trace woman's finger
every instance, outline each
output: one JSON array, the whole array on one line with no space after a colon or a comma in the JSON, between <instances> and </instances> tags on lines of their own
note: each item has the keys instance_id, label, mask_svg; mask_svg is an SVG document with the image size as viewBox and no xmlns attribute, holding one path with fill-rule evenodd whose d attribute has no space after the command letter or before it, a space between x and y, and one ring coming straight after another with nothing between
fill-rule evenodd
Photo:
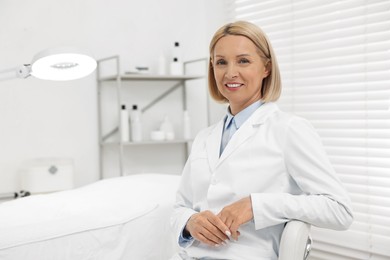
<instances>
[{"instance_id":1,"label":"woman's finger","mask_svg":"<svg viewBox=\"0 0 390 260\"><path fill-rule=\"evenodd\" d=\"M222 244L228 238L223 231L219 229L222 228L217 226L221 224L224 231L226 228L219 218L210 212L201 212L196 214L191 217L187 223L186 228L189 233L196 239L204 243L211 245L211 244L216 245Z\"/></svg>"},{"instance_id":2,"label":"woman's finger","mask_svg":"<svg viewBox=\"0 0 390 260\"><path fill-rule=\"evenodd\" d=\"M230 239L229 237L231 233L229 228L219 216L217 216L213 215L210 220L210 221L218 230L218 232L217 233L221 235L219 237L224 240Z\"/></svg>"}]
</instances>

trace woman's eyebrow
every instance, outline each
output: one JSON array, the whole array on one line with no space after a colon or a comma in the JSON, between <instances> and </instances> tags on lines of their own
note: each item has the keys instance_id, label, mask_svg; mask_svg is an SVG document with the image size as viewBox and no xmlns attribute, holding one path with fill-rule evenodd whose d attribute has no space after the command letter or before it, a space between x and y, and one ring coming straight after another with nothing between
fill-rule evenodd
<instances>
[{"instance_id":1,"label":"woman's eyebrow","mask_svg":"<svg viewBox=\"0 0 390 260\"><path fill-rule=\"evenodd\" d=\"M243 57L252 56L249 54L238 54L240 55L236 55L236 57ZM225 56L224 55L220 55L216 54L215 57L219 57L224 58Z\"/></svg>"},{"instance_id":2,"label":"woman's eyebrow","mask_svg":"<svg viewBox=\"0 0 390 260\"><path fill-rule=\"evenodd\" d=\"M243 57L252 56L249 54L239 54L241 55L237 55L237 57Z\"/></svg>"}]
</instances>

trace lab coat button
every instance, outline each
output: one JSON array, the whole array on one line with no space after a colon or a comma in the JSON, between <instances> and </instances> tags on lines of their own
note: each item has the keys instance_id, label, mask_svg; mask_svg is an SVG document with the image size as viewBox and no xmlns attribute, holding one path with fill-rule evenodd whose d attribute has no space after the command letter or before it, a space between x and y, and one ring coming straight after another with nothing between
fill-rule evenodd
<instances>
[{"instance_id":1,"label":"lab coat button","mask_svg":"<svg viewBox=\"0 0 390 260\"><path fill-rule=\"evenodd\" d=\"M211 183L212 185L216 185L217 183L217 182L216 178L212 178Z\"/></svg>"}]
</instances>

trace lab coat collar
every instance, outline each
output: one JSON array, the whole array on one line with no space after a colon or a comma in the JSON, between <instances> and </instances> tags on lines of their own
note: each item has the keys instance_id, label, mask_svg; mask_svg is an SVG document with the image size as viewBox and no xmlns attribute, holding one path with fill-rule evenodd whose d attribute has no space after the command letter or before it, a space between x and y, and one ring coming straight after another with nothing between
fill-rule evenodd
<instances>
[{"instance_id":1,"label":"lab coat collar","mask_svg":"<svg viewBox=\"0 0 390 260\"><path fill-rule=\"evenodd\" d=\"M222 131L224 124L224 120L220 120L210 134L206 142L206 148L209 155L209 159L210 167L213 171L227 158L242 144L254 134L260 126L266 122L270 115L271 115L279 109L276 104L272 102L269 102L264 104L253 113L248 119L237 131L233 136L227 145L221 156L219 156L220 144L221 143Z\"/></svg>"},{"instance_id":2,"label":"lab coat collar","mask_svg":"<svg viewBox=\"0 0 390 260\"><path fill-rule=\"evenodd\" d=\"M279 109L275 102L269 102L268 103L264 103L261 107L256 110L248 120L253 126L260 125L267 121L272 114L277 111L279 111Z\"/></svg>"}]
</instances>

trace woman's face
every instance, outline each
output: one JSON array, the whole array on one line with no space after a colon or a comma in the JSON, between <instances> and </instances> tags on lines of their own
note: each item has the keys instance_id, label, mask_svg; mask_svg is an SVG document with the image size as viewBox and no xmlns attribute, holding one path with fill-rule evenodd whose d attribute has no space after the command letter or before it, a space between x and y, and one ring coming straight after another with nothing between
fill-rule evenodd
<instances>
[{"instance_id":1,"label":"woman's face","mask_svg":"<svg viewBox=\"0 0 390 260\"><path fill-rule=\"evenodd\" d=\"M231 113L234 115L261 98L261 89L263 79L268 76L269 72L265 67L263 61L257 51L256 47L252 41L243 36L228 35L223 37L216 43L212 59L212 62L214 70L214 75L217 85L219 91L229 102Z\"/></svg>"}]
</instances>

